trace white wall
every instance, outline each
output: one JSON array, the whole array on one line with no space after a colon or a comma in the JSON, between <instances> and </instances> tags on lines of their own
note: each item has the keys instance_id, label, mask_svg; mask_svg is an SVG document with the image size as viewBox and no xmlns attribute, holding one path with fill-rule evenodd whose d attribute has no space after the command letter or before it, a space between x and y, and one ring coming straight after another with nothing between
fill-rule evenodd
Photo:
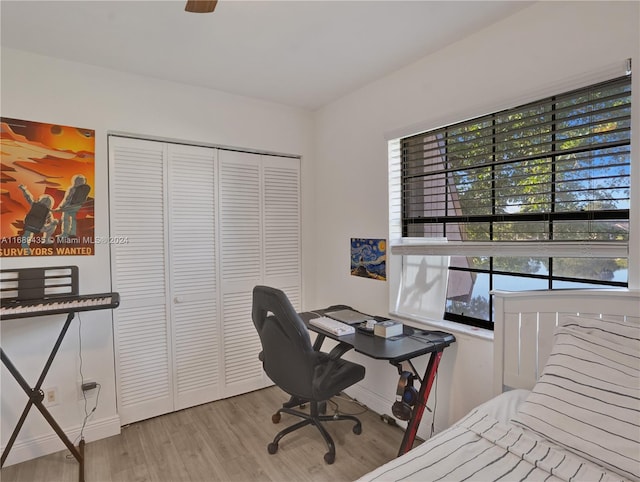
<instances>
[{"instance_id":1,"label":"white wall","mask_svg":"<svg viewBox=\"0 0 640 482\"><path fill-rule=\"evenodd\" d=\"M96 139L95 233L97 237L108 236L108 202L107 133L114 131L291 154L303 155L303 191L312 191L304 173L311 161L311 114L305 111L258 100L136 76L2 48L1 114L5 117L95 129ZM85 432L87 441L119 432L119 421L116 411L112 322L110 311L82 312L82 339L83 375L101 383L100 403ZM60 315L2 322L2 347L30 383L34 384L64 320ZM59 404L51 409L53 416L73 440L81 425L84 414L83 403L78 401L76 384L79 379L78 323L75 319L43 387L58 387ZM96 245L96 255L87 257L2 258L2 268L68 265L79 265L80 291L86 293L111 292L109 250L108 245ZM64 448L37 410L33 408L17 441L6 464ZM25 395L3 365L2 370L2 446L5 446L26 402ZM303 215L309 208L303 199Z\"/></svg>"},{"instance_id":2,"label":"white wall","mask_svg":"<svg viewBox=\"0 0 640 482\"><path fill-rule=\"evenodd\" d=\"M349 238L354 237L384 238L388 236L387 193L387 137L409 134L494 111L599 80L603 73L615 70L614 75L624 75L625 58L634 58L633 92L640 92L640 59L639 4L635 2L540 2L490 27L367 86L325 107L317 113L315 130L316 228L315 241L328 256L318 260L315 297L308 302L315 307L346 301L364 312L386 313L389 302L387 283L349 276ZM492 341L466 334L459 336L455 346L445 350L438 390L437 430L445 427L465 414L471 407L491 397ZM370 407L388 412L395 397L396 374L392 366L355 356L367 369L367 377L353 393L359 397L366 397ZM631 287L640 285L639 209L633 207ZM633 134L633 187L640 185L638 108L634 108ZM420 434L425 435L429 420L424 420ZM638 207L638 190L632 206Z\"/></svg>"}]
</instances>

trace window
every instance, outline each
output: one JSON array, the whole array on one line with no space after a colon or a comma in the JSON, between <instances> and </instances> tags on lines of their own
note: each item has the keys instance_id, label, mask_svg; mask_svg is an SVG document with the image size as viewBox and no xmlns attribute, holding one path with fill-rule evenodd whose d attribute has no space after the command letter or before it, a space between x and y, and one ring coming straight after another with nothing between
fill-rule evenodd
<instances>
[{"instance_id":1,"label":"window","mask_svg":"<svg viewBox=\"0 0 640 482\"><path fill-rule=\"evenodd\" d=\"M627 287L630 179L631 78L627 76L390 142L391 241L393 254L401 255L404 265L416 264L416 256L449 255L445 319L492 329L491 290L559 289L585 287Z\"/></svg>"}]
</instances>

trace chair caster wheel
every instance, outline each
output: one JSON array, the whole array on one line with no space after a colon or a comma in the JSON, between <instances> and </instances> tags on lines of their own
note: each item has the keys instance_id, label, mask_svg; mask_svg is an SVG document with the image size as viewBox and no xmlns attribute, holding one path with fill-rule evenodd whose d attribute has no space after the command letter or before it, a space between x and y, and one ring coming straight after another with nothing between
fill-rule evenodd
<instances>
[{"instance_id":1,"label":"chair caster wheel","mask_svg":"<svg viewBox=\"0 0 640 482\"><path fill-rule=\"evenodd\" d=\"M272 423L276 424L280 422L281 420L281 414L279 411L272 416Z\"/></svg>"},{"instance_id":2,"label":"chair caster wheel","mask_svg":"<svg viewBox=\"0 0 640 482\"><path fill-rule=\"evenodd\" d=\"M278 444L274 443L269 443L267 448L270 455L271 454L275 454L278 450Z\"/></svg>"},{"instance_id":3,"label":"chair caster wheel","mask_svg":"<svg viewBox=\"0 0 640 482\"><path fill-rule=\"evenodd\" d=\"M359 424L354 425L353 429L352 430L354 434L359 435L362 433L362 428L361 424L357 423Z\"/></svg>"},{"instance_id":4,"label":"chair caster wheel","mask_svg":"<svg viewBox=\"0 0 640 482\"><path fill-rule=\"evenodd\" d=\"M335 460L335 454L330 452L329 452L324 455L324 459L327 464L333 464Z\"/></svg>"}]
</instances>

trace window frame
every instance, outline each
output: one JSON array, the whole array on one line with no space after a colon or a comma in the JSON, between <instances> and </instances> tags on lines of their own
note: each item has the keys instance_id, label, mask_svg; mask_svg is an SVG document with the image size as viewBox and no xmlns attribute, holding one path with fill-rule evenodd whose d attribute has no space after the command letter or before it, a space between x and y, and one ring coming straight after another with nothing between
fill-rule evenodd
<instances>
[{"instance_id":1,"label":"window frame","mask_svg":"<svg viewBox=\"0 0 640 482\"><path fill-rule=\"evenodd\" d=\"M489 292L493 287L493 277L498 275L524 277L546 280L547 289L557 289L553 282L567 282L587 285L594 285L595 280L569 277L554 274L553 257L600 257L625 258L629 261L628 237L624 242L610 242L582 240L571 241L511 242L488 241L472 242L466 241L428 242L429 238L410 238L403 219L404 202L402 180L402 169L393 163L399 160L400 141L414 136L403 136L389 141L390 242L391 250L391 266L396 259L398 265L402 266L402 257L410 254L462 256L489 256L489 270L479 270L472 268L449 267L449 271L460 271L489 273L490 281ZM547 257L549 269L547 274L539 274L504 272L493 269L493 257L498 253L502 256L525 256L532 249L541 255L535 257ZM630 220L631 205L627 210L617 210L613 213L607 210L597 211L561 213L522 213L512 217L517 220L540 220L551 224L555 221L565 219L606 219L614 214L617 219L621 213L628 224ZM466 316L444 314L443 319L478 327L493 329L493 314L492 297L489 295L489 321ZM390 271L391 290L390 312L410 317L412 313L398 313L394 304L401 288L393 278L403 271L401 267L394 276L394 270ZM631 97L631 75L604 82L599 82L574 91L579 92L612 82L628 82L629 97ZM597 282L599 286L628 287L629 277L626 282L606 280ZM521 109L523 105L512 109L507 109L476 118L501 115L511 110ZM452 127L460 123L452 123L445 127L423 132L419 135L425 136L436 131ZM536 103L552 101L555 97L569 94L548 95ZM627 153L627 169L631 168L631 154ZM496 222L493 216L484 216L491 221ZM630 147L630 141L626 140L623 144ZM475 119L464 121L467 125ZM469 216L462 216L466 221ZM555 152L554 156L562 155Z\"/></svg>"}]
</instances>

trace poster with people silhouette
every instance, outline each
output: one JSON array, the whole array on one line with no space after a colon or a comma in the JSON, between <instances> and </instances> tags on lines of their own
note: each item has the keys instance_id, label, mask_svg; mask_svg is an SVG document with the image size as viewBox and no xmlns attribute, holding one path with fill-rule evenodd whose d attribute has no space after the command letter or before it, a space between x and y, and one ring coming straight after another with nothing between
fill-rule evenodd
<instances>
[{"instance_id":1,"label":"poster with people silhouette","mask_svg":"<svg viewBox=\"0 0 640 482\"><path fill-rule=\"evenodd\" d=\"M386 280L386 239L356 238L351 238L351 275L356 276L380 280Z\"/></svg>"},{"instance_id":2,"label":"poster with people silhouette","mask_svg":"<svg viewBox=\"0 0 640 482\"><path fill-rule=\"evenodd\" d=\"M1 154L0 163L2 208L1 213L0 252L2 257L93 255L96 241L94 231L95 130L1 117L0 122L0 142Z\"/></svg>"}]
</instances>

